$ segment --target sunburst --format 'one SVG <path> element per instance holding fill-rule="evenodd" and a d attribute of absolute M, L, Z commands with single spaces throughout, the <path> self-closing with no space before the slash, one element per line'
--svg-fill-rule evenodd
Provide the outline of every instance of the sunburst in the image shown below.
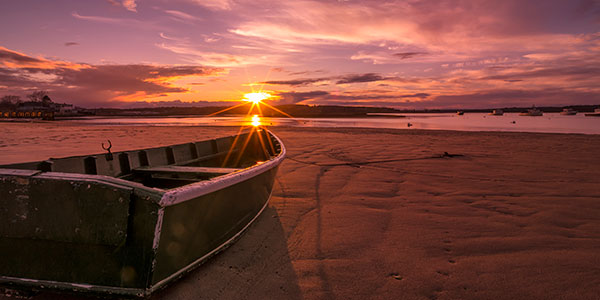
<path fill-rule="evenodd" d="M 264 92 L 253 92 L 245 94 L 244 95 L 244 100 L 250 102 L 251 102 L 256 105 L 260 103 L 261 103 L 261 101 L 268 99 L 272 97 L 273 96 L 268 93 Z"/>
<path fill-rule="evenodd" d="M 243 94 L 242 103 L 224 109 L 209 115 L 212 116 L 249 104 L 251 104 L 244 118 L 245 122 L 250 121 L 250 126 L 241 125 L 238 133 L 222 163 L 223 167 L 224 166 L 231 162 L 236 166 L 249 143 L 252 136 L 255 134 L 266 157 L 270 153 L 268 152 L 275 153 L 273 142 L 268 138 L 264 138 L 260 132 L 262 132 L 262 125 L 261 118 L 263 115 L 261 104 L 287 117 L 295 120 L 295 118 L 288 114 L 264 102 L 277 97 L 267 92 L 263 91 L 262 86 L 257 93 L 253 88 L 251 93 Z M 251 129 L 248 136 L 243 141 L 239 138 L 241 133 L 249 128 Z M 241 144 L 240 150 L 237 158 L 233 157 L 232 150 L 239 144 Z M 253 114 L 255 106 L 258 114 Z"/>

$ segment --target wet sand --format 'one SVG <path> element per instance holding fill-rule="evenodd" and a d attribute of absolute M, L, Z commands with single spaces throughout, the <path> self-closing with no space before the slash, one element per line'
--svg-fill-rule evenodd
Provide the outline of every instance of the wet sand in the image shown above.
<path fill-rule="evenodd" d="M 175 283 L 153 295 L 152 299 L 598 299 L 600 290 L 600 135 L 470 132 L 363 129 L 272 128 L 288 148 L 288 157 L 280 168 L 269 207 L 240 240 L 227 250 Z M 49 123 L 14 124 L 0 123 L 0 164 L 80 154 L 101 153 L 100 142 L 110 138 L 116 151 L 184 142 L 235 133 L 235 128 L 84 126 Z M 32 299 L 81 299 L 77 296 L 39 293 Z"/>

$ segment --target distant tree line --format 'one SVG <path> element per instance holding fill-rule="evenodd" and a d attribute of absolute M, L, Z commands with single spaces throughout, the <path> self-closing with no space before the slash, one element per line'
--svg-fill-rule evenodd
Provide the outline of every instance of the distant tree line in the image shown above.
<path fill-rule="evenodd" d="M 23 101 L 20 96 L 16 95 L 6 95 L 0 98 L 0 108 L 9 109 L 14 109 L 24 102 Z M 48 97 L 48 92 L 43 90 L 38 90 L 40 91 L 35 91 L 30 94 L 26 96 L 29 100 L 31 102 L 49 103 L 52 102 L 49 96 Z"/>

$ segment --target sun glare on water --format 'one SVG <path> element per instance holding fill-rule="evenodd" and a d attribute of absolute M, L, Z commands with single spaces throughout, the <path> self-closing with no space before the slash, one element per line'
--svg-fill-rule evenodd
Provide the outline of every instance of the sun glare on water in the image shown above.
<path fill-rule="evenodd" d="M 257 104 L 259 103 L 263 100 L 270 98 L 271 96 L 270 94 L 263 92 L 254 92 L 252 93 L 248 93 L 244 95 L 244 100 L 248 101 L 249 102 L 254 102 L 252 103 Z"/>
<path fill-rule="evenodd" d="M 258 115 L 253 115 L 252 120 L 251 118 L 252 122 L 252 124 L 255 128 L 256 127 L 261 125 L 260 118 Z"/>

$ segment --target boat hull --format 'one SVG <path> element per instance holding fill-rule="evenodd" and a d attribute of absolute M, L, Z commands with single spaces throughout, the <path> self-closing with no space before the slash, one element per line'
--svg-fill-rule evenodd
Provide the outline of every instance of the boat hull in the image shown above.
<path fill-rule="evenodd" d="M 191 270 L 234 242 L 262 212 L 268 203 L 279 164 L 285 156 L 285 148 L 276 136 L 263 134 L 276 146 L 271 148 L 271 158 L 239 171 L 166 190 L 154 188 L 108 176 L 0 168 L 0 193 L 10 196 L 1 198 L 0 205 L 11 209 L 0 210 L 0 254 L 4 259 L 0 260 L 0 285 L 12 287 L 61 289 L 71 291 L 144 297 Z M 173 161 L 178 159 L 178 151 L 170 151 Z M 156 157 L 146 157 L 150 162 Z M 170 153 L 161 149 L 160 153 Z"/>
<path fill-rule="evenodd" d="M 164 208 L 159 244 L 156 254 L 156 263 L 152 280 L 152 288 L 156 289 L 195 267 L 203 263 L 206 259 L 227 247 L 257 218 L 267 205 L 272 189 L 277 169 L 277 167 L 242 182 L 224 189 L 186 201 L 169 206 Z"/>
<path fill-rule="evenodd" d="M 569 109 L 564 109 L 559 113 L 562 115 L 577 115 L 577 111 Z"/>
<path fill-rule="evenodd" d="M 534 113 L 525 112 L 523 113 L 518 114 L 521 116 L 543 116 L 543 113 L 536 113 L 538 112 Z"/>

